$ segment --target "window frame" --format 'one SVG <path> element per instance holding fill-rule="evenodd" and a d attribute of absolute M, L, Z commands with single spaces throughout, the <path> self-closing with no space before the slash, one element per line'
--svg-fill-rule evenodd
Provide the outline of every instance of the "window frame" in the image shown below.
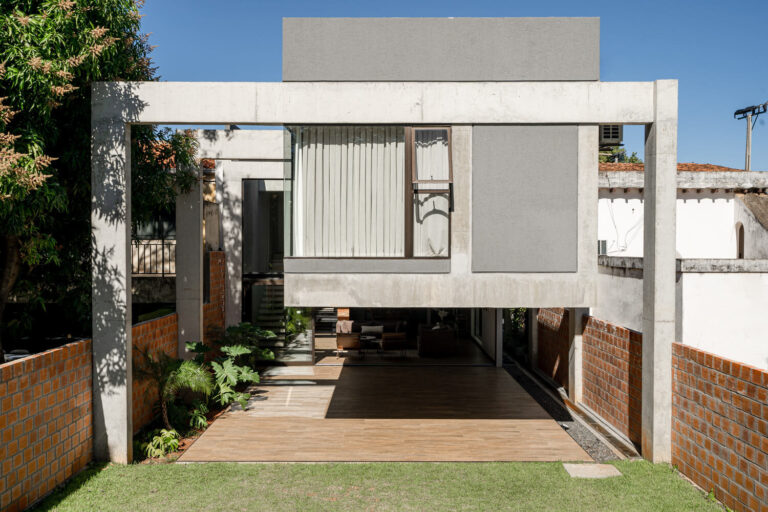
<path fill-rule="evenodd" d="M 403 256 L 305 256 L 285 255 L 283 259 L 317 259 L 402 260 L 407 259 L 430 260 L 444 260 L 452 258 L 452 237 L 453 187 L 452 133 L 451 126 L 443 125 L 358 125 L 362 126 L 402 126 L 404 130 L 405 155 L 404 170 L 404 246 Z M 414 194 L 447 194 L 449 198 L 448 219 L 448 253 L 444 256 L 414 256 L 413 251 Z M 414 133 L 418 130 L 436 130 L 434 129 L 447 130 L 448 152 L 449 180 L 416 180 Z M 293 125 L 285 127 L 291 132 L 291 182 L 294 178 L 295 160 L 295 130 L 300 129 L 304 126 L 321 126 L 319 125 Z M 290 226 L 291 233 L 284 233 L 284 241 L 290 242 L 290 253 L 293 254 L 293 223 L 295 219 L 291 218 L 290 223 L 284 218 L 284 226 Z M 448 189 L 419 189 L 414 186 L 419 183 L 448 184 Z M 288 200 L 284 200 L 284 207 L 293 203 L 293 196 Z M 291 187 L 291 196 L 295 192 Z"/>
<path fill-rule="evenodd" d="M 405 198 L 405 228 L 404 259 L 442 259 L 451 258 L 452 234 L 453 190 L 452 132 L 451 126 L 433 125 L 413 125 L 405 127 L 406 159 L 405 163 L 406 173 L 410 178 L 406 175 Z M 414 198 L 415 194 L 448 194 L 449 205 L 448 212 L 448 253 L 444 256 L 414 256 L 413 227 L 414 217 Z M 445 130 L 447 134 L 448 150 L 448 172 L 449 178 L 445 180 L 418 180 L 415 157 L 415 133 L 420 130 Z M 447 184 L 448 188 L 442 189 L 419 188 L 415 185 L 422 184 Z"/>

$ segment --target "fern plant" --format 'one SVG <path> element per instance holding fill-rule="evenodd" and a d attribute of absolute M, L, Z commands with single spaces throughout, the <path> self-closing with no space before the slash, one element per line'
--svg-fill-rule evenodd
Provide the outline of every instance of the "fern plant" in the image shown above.
<path fill-rule="evenodd" d="M 169 431 L 173 429 L 168 416 L 168 405 L 173 402 L 181 391 L 186 390 L 208 397 L 214 392 L 213 378 L 205 366 L 195 361 L 184 361 L 173 358 L 162 352 L 156 355 L 136 348 L 137 357 L 134 358 L 137 376 L 141 379 L 154 381 L 156 385 L 163 423 Z"/>

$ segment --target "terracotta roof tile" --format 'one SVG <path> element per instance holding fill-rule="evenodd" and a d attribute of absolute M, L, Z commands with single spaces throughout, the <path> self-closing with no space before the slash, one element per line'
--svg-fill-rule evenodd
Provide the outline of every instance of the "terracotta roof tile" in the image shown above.
<path fill-rule="evenodd" d="M 678 172 L 743 172 L 743 170 L 710 164 L 686 163 L 678 163 L 677 168 Z M 599 171 L 607 172 L 608 171 L 644 171 L 644 163 L 625 163 L 601 162 L 599 165 Z"/>

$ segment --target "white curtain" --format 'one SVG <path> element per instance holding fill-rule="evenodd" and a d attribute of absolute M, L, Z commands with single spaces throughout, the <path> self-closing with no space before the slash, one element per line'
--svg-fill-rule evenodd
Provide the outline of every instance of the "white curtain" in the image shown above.
<path fill-rule="evenodd" d="M 447 256 L 449 251 L 449 185 L 445 183 L 418 183 L 415 189 L 446 192 L 415 193 L 414 198 L 414 238 L 413 249 L 415 257 L 426 257 Z M 450 179 L 448 132 L 444 129 L 419 129 L 414 132 L 416 175 L 417 180 L 429 180 L 444 181 Z"/>
<path fill-rule="evenodd" d="M 301 257 L 396 257 L 404 255 L 404 162 L 405 158 L 404 131 L 402 127 L 332 127 L 305 127 L 297 129 L 295 143 L 295 169 L 293 189 L 293 255 Z"/>

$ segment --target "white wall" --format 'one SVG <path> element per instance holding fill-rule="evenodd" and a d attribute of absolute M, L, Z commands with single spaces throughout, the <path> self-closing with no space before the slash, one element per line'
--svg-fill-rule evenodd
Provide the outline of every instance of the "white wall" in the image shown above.
<path fill-rule="evenodd" d="M 677 222 L 676 241 L 678 258 L 735 258 L 737 254 L 735 226 L 734 194 L 725 192 L 718 193 L 689 191 L 679 192 L 677 202 Z M 622 189 L 617 189 L 612 193 L 602 188 L 599 195 L 598 210 L 598 240 L 607 240 L 607 254 L 611 256 L 624 256 L 643 257 L 643 204 L 640 192 L 636 190 L 631 190 L 625 193 Z"/>
<path fill-rule="evenodd" d="M 736 230 L 735 225 L 740 222 L 744 227 L 744 259 L 768 259 L 768 233 L 764 227 L 758 222 L 754 215 L 737 196 L 735 203 L 735 212 L 734 235 L 736 237 Z"/>
<path fill-rule="evenodd" d="M 684 273 L 683 280 L 682 342 L 709 352 L 763 369 L 768 369 L 768 315 L 765 310 L 768 303 L 768 273 Z"/>

